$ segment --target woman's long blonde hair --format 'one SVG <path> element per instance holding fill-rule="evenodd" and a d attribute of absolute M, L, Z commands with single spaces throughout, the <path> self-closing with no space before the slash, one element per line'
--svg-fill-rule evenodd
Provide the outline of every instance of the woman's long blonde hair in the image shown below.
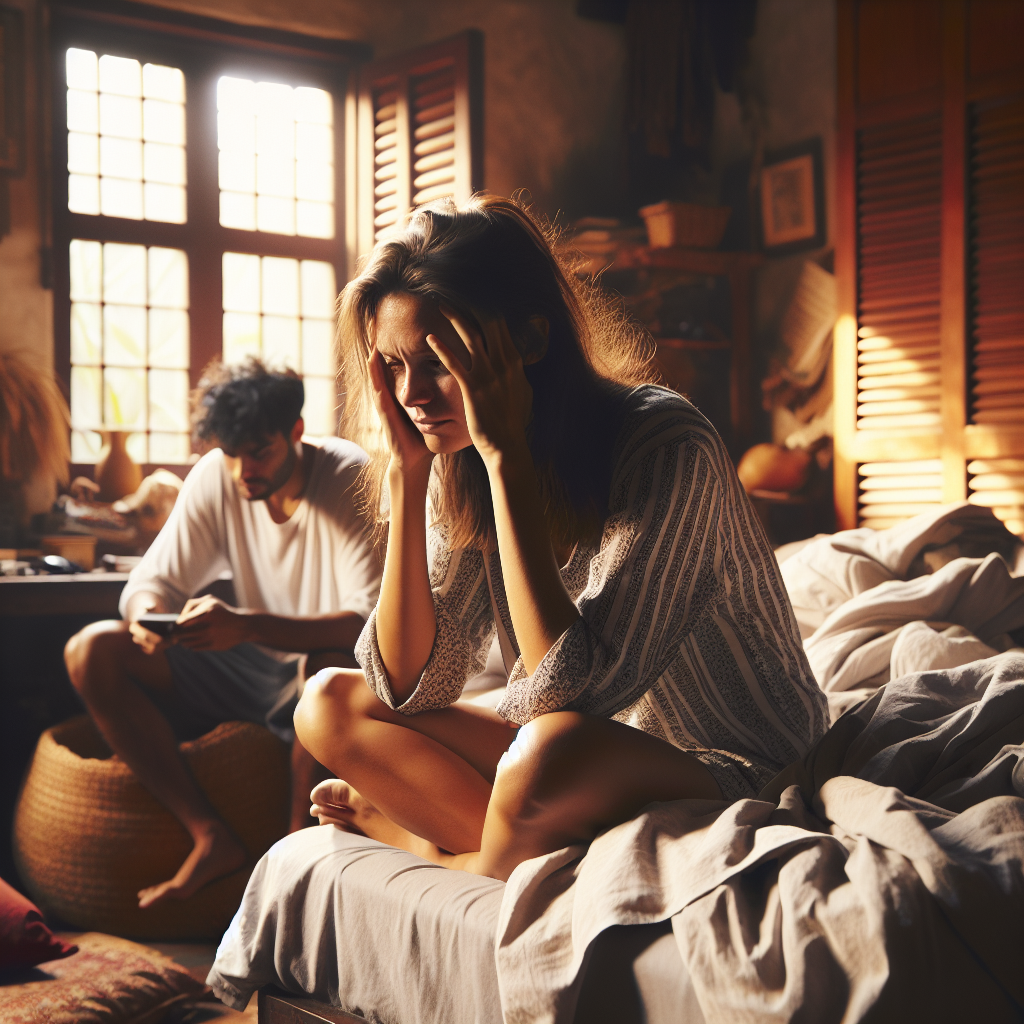
<path fill-rule="evenodd" d="M 534 393 L 529 438 L 553 541 L 566 545 L 596 540 L 606 515 L 613 454 L 625 396 L 636 386 L 656 380 L 650 343 L 615 308 L 573 273 L 570 255 L 561 253 L 556 239 L 517 201 L 483 194 L 459 208 L 449 199 L 416 209 L 402 232 L 378 243 L 357 277 L 341 293 L 337 341 L 344 406 L 340 433 L 366 447 L 372 457 L 362 477 L 361 499 L 383 533 L 388 519 L 381 502 L 389 455 L 381 443 L 367 365 L 376 315 L 385 296 L 402 292 L 443 303 L 472 319 L 475 314 L 504 318 L 519 349 L 531 334 L 530 320 L 542 316 L 550 326 L 544 358 L 523 368 Z M 490 485 L 479 453 L 471 446 L 456 453 L 436 456 L 431 505 L 435 521 L 444 527 L 450 546 L 489 549 L 495 540 Z"/>

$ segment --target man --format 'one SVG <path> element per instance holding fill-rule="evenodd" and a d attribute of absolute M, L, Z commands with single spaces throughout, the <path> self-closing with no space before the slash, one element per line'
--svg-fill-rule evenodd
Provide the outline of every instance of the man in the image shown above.
<path fill-rule="evenodd" d="M 264 724 L 292 743 L 292 829 L 308 824 L 309 790 L 321 778 L 320 767 L 295 739 L 291 724 L 301 667 L 305 676 L 326 666 L 356 667 L 350 653 L 379 592 L 380 568 L 368 524 L 355 508 L 355 482 L 367 455 L 353 443 L 332 437 L 318 447 L 302 442 L 304 385 L 294 372 L 271 372 L 255 359 L 241 366 L 211 366 L 193 397 L 193 430 L 199 441 L 218 444 L 193 467 L 167 522 L 125 586 L 119 605 L 123 620 L 92 623 L 69 641 L 64 654 L 71 680 L 107 742 L 143 783 L 181 822 L 193 838 L 194 848 L 174 877 L 138 893 L 141 908 L 169 898 L 187 898 L 207 882 L 238 869 L 247 858 L 243 846 L 196 785 L 178 751 L 178 741 L 199 736 L 224 720 L 248 720 Z M 230 568 L 238 608 L 210 596 L 193 597 Z M 168 642 L 139 623 L 147 612 L 180 612 Z"/>

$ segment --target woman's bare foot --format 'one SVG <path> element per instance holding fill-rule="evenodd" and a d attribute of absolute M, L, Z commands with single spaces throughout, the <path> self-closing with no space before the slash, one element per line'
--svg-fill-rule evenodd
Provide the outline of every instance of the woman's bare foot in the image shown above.
<path fill-rule="evenodd" d="M 193 849 L 172 879 L 138 892 L 140 908 L 147 908 L 168 899 L 185 900 L 206 884 L 241 868 L 249 856 L 242 844 L 226 824 L 222 822 L 213 822 L 206 831 L 196 837 Z"/>
<path fill-rule="evenodd" d="M 318 784 L 309 795 L 312 802 L 310 814 L 318 819 L 321 825 L 332 825 L 344 831 L 365 836 L 412 853 L 436 863 L 442 863 L 451 856 L 439 850 L 437 846 L 415 835 L 392 821 L 347 783 L 338 779 L 330 779 Z"/>

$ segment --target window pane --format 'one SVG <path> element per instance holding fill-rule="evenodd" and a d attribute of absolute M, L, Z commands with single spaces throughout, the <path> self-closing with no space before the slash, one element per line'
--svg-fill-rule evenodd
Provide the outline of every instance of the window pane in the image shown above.
<path fill-rule="evenodd" d="M 103 55 L 99 60 L 99 88 L 101 92 L 116 94 L 131 97 L 140 97 L 142 84 L 141 67 L 137 60 L 107 55 Z"/>
<path fill-rule="evenodd" d="M 147 182 L 144 186 L 145 217 L 149 220 L 173 223 L 185 223 L 186 219 L 185 196 L 185 190 L 183 186 L 159 184 Z"/>
<path fill-rule="evenodd" d="M 298 198 L 323 202 L 332 202 L 334 197 L 334 173 L 331 165 L 299 160 L 296 165 L 296 194 Z"/>
<path fill-rule="evenodd" d="M 255 118 L 252 114 L 236 113 L 225 110 L 218 113 L 218 138 L 219 148 L 224 151 L 255 154 Z"/>
<path fill-rule="evenodd" d="M 71 300 L 99 302 L 102 298 L 101 255 L 101 242 L 75 240 L 70 241 L 69 250 Z"/>
<path fill-rule="evenodd" d="M 147 293 L 146 248 L 141 245 L 132 245 L 116 243 L 105 243 L 103 255 L 103 299 L 107 302 L 128 305 L 145 305 Z"/>
<path fill-rule="evenodd" d="M 149 373 L 149 427 L 155 430 L 185 432 L 189 429 L 188 412 L 189 377 L 186 370 L 152 369 Z"/>
<path fill-rule="evenodd" d="M 334 238 L 334 209 L 333 204 L 312 202 L 300 199 L 296 204 L 297 234 L 305 237 L 328 238 Z"/>
<path fill-rule="evenodd" d="M 66 78 L 69 89 L 79 89 L 95 91 L 98 89 L 98 66 L 95 52 L 81 49 L 69 48 L 66 55 Z"/>
<path fill-rule="evenodd" d="M 304 260 L 301 263 L 301 293 L 302 299 L 301 310 L 303 317 L 333 318 L 335 314 L 336 290 L 334 268 L 332 264 L 320 261 Z"/>
<path fill-rule="evenodd" d="M 75 132 L 69 132 L 68 139 L 68 167 L 69 171 L 92 175 L 99 174 L 99 158 L 98 135 Z"/>
<path fill-rule="evenodd" d="M 144 97 L 179 103 L 185 103 L 185 85 L 184 76 L 181 70 L 176 68 L 151 64 L 145 64 L 142 70 L 142 89 Z"/>
<path fill-rule="evenodd" d="M 294 90 L 294 108 L 296 121 L 301 121 L 331 126 L 333 120 L 332 115 L 332 99 L 329 93 L 323 90 L 305 87 L 301 87 Z"/>
<path fill-rule="evenodd" d="M 222 358 L 225 363 L 240 363 L 248 356 L 260 356 L 260 319 L 259 315 L 225 312 L 223 319 L 223 349 Z"/>
<path fill-rule="evenodd" d="M 142 103 L 140 99 L 101 93 L 99 99 L 99 119 L 100 133 L 104 135 L 135 139 L 140 139 L 142 132 Z"/>
<path fill-rule="evenodd" d="M 184 106 L 159 100 L 146 99 L 143 103 L 144 130 L 142 134 L 146 141 L 159 142 L 177 145 L 185 145 Z"/>
<path fill-rule="evenodd" d="M 146 310 L 139 307 L 129 306 L 105 305 L 103 311 L 104 331 L 103 360 L 105 364 L 126 367 L 144 366 L 146 361 Z"/>
<path fill-rule="evenodd" d="M 295 259 L 271 257 L 264 257 L 262 261 L 262 272 L 261 311 L 265 313 L 289 316 L 297 316 L 299 312 L 299 262 Z"/>
<path fill-rule="evenodd" d="M 71 398 L 72 424 L 77 427 L 99 427 L 103 424 L 102 407 L 102 370 L 98 368 L 73 366 L 71 370 Z"/>
<path fill-rule="evenodd" d="M 158 247 L 150 247 L 148 254 L 148 276 L 149 280 L 148 295 L 150 305 L 171 309 L 187 309 L 189 304 L 188 289 L 188 264 L 186 254 L 181 250 Z"/>
<path fill-rule="evenodd" d="M 333 375 L 334 371 L 333 341 L 334 329 L 331 321 L 317 320 L 302 320 L 302 370 L 303 374 Z"/>
<path fill-rule="evenodd" d="M 102 438 L 98 432 L 92 431 L 73 430 L 71 436 L 71 458 L 74 463 L 93 463 L 97 461 L 102 448 Z"/>
<path fill-rule="evenodd" d="M 144 430 L 146 426 L 146 373 L 145 369 L 107 368 L 104 372 L 104 422 L 108 428 L 118 427 Z"/>
<path fill-rule="evenodd" d="M 221 151 L 219 155 L 219 185 L 222 190 L 238 192 L 255 192 L 255 157 L 248 153 L 233 151 Z"/>
<path fill-rule="evenodd" d="M 96 215 L 100 212 L 99 178 L 95 176 L 88 176 L 77 174 L 70 174 L 68 182 L 68 207 L 71 212 Z"/>
<path fill-rule="evenodd" d="M 260 309 L 260 256 L 235 253 L 224 253 L 222 261 L 223 297 L 223 310 L 234 312 L 258 313 Z"/>
<path fill-rule="evenodd" d="M 295 200 L 257 195 L 257 227 L 259 231 L 291 235 L 295 234 Z"/>
<path fill-rule="evenodd" d="M 127 181 L 116 178 L 102 177 L 100 181 L 100 210 L 104 216 L 141 220 L 143 216 L 143 202 L 142 183 L 138 181 Z"/>
<path fill-rule="evenodd" d="M 285 367 L 298 371 L 300 367 L 299 348 L 300 323 L 297 317 L 264 316 L 262 322 L 262 358 L 269 364 L 278 368 Z"/>
<path fill-rule="evenodd" d="M 254 92 L 254 83 L 250 80 L 245 80 L 223 75 L 218 81 L 217 94 L 218 110 L 227 112 L 231 115 L 253 114 Z"/>
<path fill-rule="evenodd" d="M 256 230 L 256 198 L 253 194 L 248 195 L 230 192 L 221 192 L 220 199 L 220 224 L 225 227 L 246 230 Z"/>
<path fill-rule="evenodd" d="M 171 369 L 187 369 L 190 364 L 189 341 L 189 320 L 187 312 L 180 310 L 150 309 L 149 315 L 148 362 L 150 366 Z"/>
<path fill-rule="evenodd" d="M 296 127 L 296 156 L 299 160 L 325 164 L 333 164 L 333 133 L 330 127 L 318 125 L 301 124 Z"/>
<path fill-rule="evenodd" d="M 102 361 L 102 313 L 99 304 L 73 302 L 71 308 L 71 360 L 73 364 L 99 366 Z"/>
<path fill-rule="evenodd" d="M 305 424 L 305 432 L 315 436 L 333 436 L 337 429 L 337 414 L 338 399 L 333 379 L 314 377 L 305 377 L 304 381 L 305 393 L 305 402 L 302 413 Z"/>
<path fill-rule="evenodd" d="M 189 435 L 185 433 L 160 433 L 154 432 L 149 435 L 149 458 L 151 463 L 166 464 L 183 464 L 190 461 L 191 449 Z"/>
<path fill-rule="evenodd" d="M 99 128 L 98 99 L 96 92 L 87 92 L 74 89 L 69 89 L 67 96 L 67 124 L 69 130 L 92 134 L 98 133 Z"/>
<path fill-rule="evenodd" d="M 256 185 L 258 194 L 267 196 L 294 197 L 295 193 L 295 161 L 289 158 L 282 159 L 275 155 L 261 155 L 256 158 Z"/>
<path fill-rule="evenodd" d="M 185 185 L 186 179 L 185 150 L 183 146 L 174 146 L 162 143 L 146 142 L 143 149 L 144 178 L 150 182 L 157 182 L 174 185 Z"/>
<path fill-rule="evenodd" d="M 138 464 L 142 465 L 149 462 L 148 452 L 147 437 L 145 433 L 130 433 L 126 440 L 126 449 L 131 459 Z"/>
<path fill-rule="evenodd" d="M 138 180 L 142 180 L 142 145 L 140 141 L 109 137 L 100 137 L 100 171 L 102 175 L 118 178 Z"/>

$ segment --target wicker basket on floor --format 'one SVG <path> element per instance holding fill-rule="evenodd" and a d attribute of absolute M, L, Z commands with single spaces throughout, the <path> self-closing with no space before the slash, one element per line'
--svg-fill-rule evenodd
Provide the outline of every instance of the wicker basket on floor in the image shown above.
<path fill-rule="evenodd" d="M 41 736 L 18 803 L 14 829 L 15 858 L 22 878 L 39 907 L 75 928 L 100 931 L 131 938 L 172 939 L 218 938 L 231 920 L 255 861 L 287 830 L 290 785 L 288 747 L 265 728 L 249 723 L 227 722 L 195 741 L 182 744 L 182 755 L 203 792 L 244 843 L 251 859 L 241 870 L 208 884 L 192 897 L 139 910 L 136 892 L 172 877 L 192 848 L 191 838 L 174 817 L 144 789 L 127 766 L 109 752 L 88 715 L 56 725 Z"/>

